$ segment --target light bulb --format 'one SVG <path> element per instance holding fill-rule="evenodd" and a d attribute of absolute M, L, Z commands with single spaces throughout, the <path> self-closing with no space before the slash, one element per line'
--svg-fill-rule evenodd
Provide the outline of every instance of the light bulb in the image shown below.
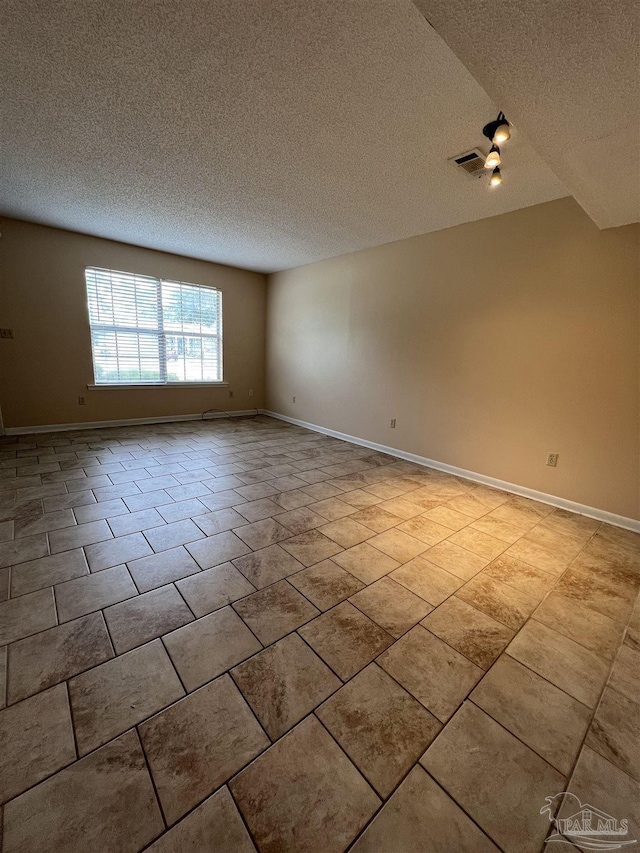
<path fill-rule="evenodd" d="M 493 138 L 493 142 L 497 145 L 502 144 L 506 142 L 510 139 L 510 134 L 509 125 L 506 121 L 501 124 L 496 128 Z"/>
<path fill-rule="evenodd" d="M 486 159 L 484 164 L 485 168 L 492 169 L 500 165 L 501 161 L 500 152 L 499 148 L 495 145 L 493 145 Z"/>
<path fill-rule="evenodd" d="M 502 178 L 500 170 L 497 166 L 493 171 L 488 184 L 492 187 L 498 186 L 502 184 Z"/>

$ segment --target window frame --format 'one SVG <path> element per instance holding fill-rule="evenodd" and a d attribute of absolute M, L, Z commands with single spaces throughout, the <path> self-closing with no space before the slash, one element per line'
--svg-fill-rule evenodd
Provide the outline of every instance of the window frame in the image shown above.
<path fill-rule="evenodd" d="M 90 390 L 108 390 L 134 388 L 139 389 L 144 388 L 227 387 L 228 383 L 224 378 L 224 326 L 223 291 L 213 285 L 207 285 L 161 277 L 156 275 L 108 268 L 87 264 L 84 268 L 84 287 L 86 302 L 93 377 L 93 383 L 86 386 Z M 91 323 L 91 312 L 88 288 L 87 273 L 92 270 L 111 274 L 152 279 L 156 285 L 160 310 L 157 329 L 134 326 L 120 326 L 116 324 Z M 118 382 L 98 382 L 96 378 L 96 365 L 94 354 L 93 331 L 132 333 L 139 335 L 149 335 L 158 340 L 158 352 L 159 370 L 165 379 Z M 219 314 L 218 333 L 212 334 L 174 330 L 165 330 L 165 323 L 162 305 L 162 287 L 163 283 L 216 291 L 219 305 Z M 167 337 L 198 338 L 202 349 L 204 340 L 213 339 L 218 343 L 221 380 L 167 380 L 166 345 Z"/>

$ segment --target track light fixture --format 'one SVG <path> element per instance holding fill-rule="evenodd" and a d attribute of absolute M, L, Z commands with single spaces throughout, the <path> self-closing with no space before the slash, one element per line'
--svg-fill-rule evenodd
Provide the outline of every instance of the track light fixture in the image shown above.
<path fill-rule="evenodd" d="M 489 153 L 485 161 L 485 168 L 492 169 L 499 166 L 501 162 L 500 150 L 497 145 L 492 145 Z"/>
<path fill-rule="evenodd" d="M 499 186 L 502 182 L 502 178 L 500 170 L 501 160 L 501 155 L 499 146 L 510 140 L 510 126 L 503 112 L 499 112 L 497 119 L 485 125 L 482 131 L 484 135 L 491 141 L 492 145 L 484 165 L 488 169 L 493 169 L 491 177 L 489 182 L 492 187 Z"/>

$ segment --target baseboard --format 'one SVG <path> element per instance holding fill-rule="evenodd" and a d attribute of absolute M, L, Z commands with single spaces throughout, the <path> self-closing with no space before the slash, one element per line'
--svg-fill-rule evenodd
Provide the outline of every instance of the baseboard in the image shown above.
<path fill-rule="evenodd" d="M 185 421 L 208 420 L 229 417 L 240 417 L 257 414 L 261 411 L 257 409 L 250 409 L 230 412 L 206 413 L 204 418 L 202 413 L 182 415 L 161 416 L 148 418 L 138 418 L 102 421 L 15 427 L 5 428 L 5 435 L 20 435 L 38 433 L 60 432 L 87 429 L 129 426 L 145 424 L 167 423 Z"/>
<path fill-rule="evenodd" d="M 261 408 L 260 413 L 298 426 L 377 451 L 426 467 L 441 471 L 475 482 L 586 516 L 599 521 L 640 533 L 640 520 L 629 518 L 515 484 L 504 481 L 404 451 L 330 429 Z"/>

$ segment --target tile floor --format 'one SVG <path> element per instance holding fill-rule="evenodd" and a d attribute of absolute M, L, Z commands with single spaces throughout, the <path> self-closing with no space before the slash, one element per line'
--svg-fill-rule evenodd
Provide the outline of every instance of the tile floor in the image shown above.
<path fill-rule="evenodd" d="M 352 853 L 536 853 L 552 830 L 544 800 L 565 790 L 629 823 L 629 838 L 640 838 L 640 546 L 636 534 L 262 417 L 25 436 L 0 440 L 0 816 L 2 853 L 231 851 Z M 549 850 L 576 850 L 567 842 L 552 842 Z M 554 800 L 568 817 L 573 801 Z"/>

